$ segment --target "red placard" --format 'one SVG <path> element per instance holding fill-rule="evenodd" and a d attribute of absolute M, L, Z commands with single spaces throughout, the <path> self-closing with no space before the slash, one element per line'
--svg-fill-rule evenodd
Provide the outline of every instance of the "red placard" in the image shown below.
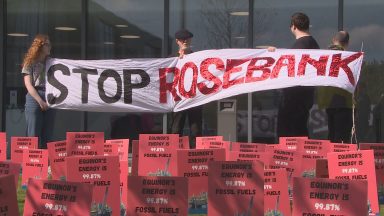
<path fill-rule="evenodd" d="M 24 150 L 23 156 L 22 171 L 22 180 L 21 185 L 25 187 L 28 183 L 28 179 L 30 178 L 39 179 L 47 179 L 48 175 L 48 150 L 38 149 L 26 149 L 28 150 Z"/>
<path fill-rule="evenodd" d="M 65 160 L 65 159 L 67 155 L 66 145 L 66 141 L 64 140 L 65 141 L 48 142 L 47 144 L 49 159 L 51 170 L 51 179 L 54 180 L 65 180 L 66 173 Z"/>
<path fill-rule="evenodd" d="M 154 215 L 158 216 L 167 215 L 175 215 L 186 216 L 187 212 L 188 192 L 187 179 L 183 177 L 152 177 L 132 176 L 128 176 L 128 201 L 129 205 L 127 209 L 127 215 L 147 215 L 151 216 Z"/>
<path fill-rule="evenodd" d="M 106 140 L 106 143 L 117 144 L 118 146 L 118 150 L 119 160 L 122 161 L 128 161 L 129 149 L 129 139 L 114 139 L 112 140 Z"/>
<path fill-rule="evenodd" d="M 301 139 L 298 143 L 297 150 L 309 155 L 315 155 L 319 156 L 326 157 L 328 152 L 331 152 L 332 149 L 331 148 L 330 141 L 328 140 L 323 140 L 305 139 Z M 313 159 L 317 159 L 319 158 L 315 158 Z"/>
<path fill-rule="evenodd" d="M 140 134 L 139 147 L 139 153 L 138 176 L 176 176 L 177 172 L 176 149 L 178 148 L 179 142 L 179 136 L 176 134 Z"/>
<path fill-rule="evenodd" d="M 126 211 L 127 205 L 128 207 L 127 198 L 127 190 L 128 172 L 128 161 L 121 161 L 120 159 L 120 191 L 121 207 L 121 211 Z"/>
<path fill-rule="evenodd" d="M 92 198 L 92 185 L 74 182 L 70 182 L 51 180 L 30 179 L 28 183 L 28 187 L 26 195 L 24 210 L 24 216 L 37 215 L 49 215 L 53 216 L 70 215 L 89 215 Z"/>
<path fill-rule="evenodd" d="M 218 161 L 211 161 L 209 164 L 209 178 L 208 182 L 209 186 L 208 197 L 208 215 L 211 216 L 236 215 L 263 215 L 264 209 L 263 187 L 264 171 L 263 165 L 260 161 L 246 162 Z"/>
<path fill-rule="evenodd" d="M 104 156 L 119 156 L 119 151 L 118 151 L 119 149 L 118 144 L 106 143 L 104 143 Z M 119 158 L 120 160 L 120 157 Z"/>
<path fill-rule="evenodd" d="M 93 195 L 91 213 L 96 212 L 104 208 L 104 212 L 108 213 L 112 212 L 112 216 L 120 216 L 120 179 L 118 170 L 119 164 L 119 160 L 118 156 L 77 156 L 75 157 L 70 157 L 66 158 L 67 172 L 67 180 L 69 181 L 93 184 Z"/>
<path fill-rule="evenodd" d="M 187 136 L 181 136 L 183 137 L 179 137 L 179 149 L 187 149 L 191 148 L 189 146 L 189 137 Z"/>
<path fill-rule="evenodd" d="M 131 170 L 130 172 L 132 176 L 138 176 L 138 171 L 139 155 L 139 141 L 137 140 L 133 140 L 132 143 L 132 157 Z"/>
<path fill-rule="evenodd" d="M 322 179 L 294 178 L 293 183 L 293 215 L 319 215 L 330 216 L 334 215 L 347 216 L 360 216 L 367 215 L 367 181 L 351 181 L 328 179 Z"/>
<path fill-rule="evenodd" d="M 265 167 L 267 167 L 270 169 L 274 169 L 285 168 L 288 172 L 288 182 L 290 186 L 292 177 L 297 177 L 301 176 L 302 156 L 303 155 L 295 150 L 282 149 L 278 149 L 274 148 L 276 149 L 267 149 L 267 153 L 270 152 L 270 160 L 266 159 L 265 158 L 265 162 L 269 164 Z"/>
<path fill-rule="evenodd" d="M 368 181 L 368 192 L 369 206 L 370 212 L 374 214 L 379 212 L 378 198 L 377 191 L 376 179 L 374 159 L 374 155 L 372 150 L 362 150 L 360 151 L 354 151 L 333 153 L 329 153 L 328 156 L 329 178 L 332 179 L 357 180 L 364 180 Z"/>
<path fill-rule="evenodd" d="M 308 137 L 279 137 L 279 144 L 282 148 L 286 147 L 285 148 L 293 150 L 297 149 L 297 146 L 301 144 L 298 143 L 304 140 L 308 139 Z"/>
<path fill-rule="evenodd" d="M 0 176 L 0 215 L 5 216 L 15 216 L 19 215 L 19 213 L 17 201 L 16 186 L 14 180 L 14 176 L 12 175 L 3 175 L 5 176 Z"/>
<path fill-rule="evenodd" d="M 378 194 L 380 202 L 381 203 L 383 202 L 384 198 L 384 144 L 382 143 L 360 143 L 360 150 L 373 150 L 374 152 L 375 167 L 376 175 L 376 181 L 378 189 Z"/>
<path fill-rule="evenodd" d="M 307 177 L 312 178 L 316 176 L 316 161 L 319 159 L 323 159 L 327 157 L 327 153 L 331 151 L 331 147 L 330 142 L 329 140 L 321 140 L 307 139 L 303 139 L 298 141 L 297 151 L 303 152 L 302 153 L 302 157 L 301 176 L 303 177 Z"/>
<path fill-rule="evenodd" d="M 197 212 L 200 214 L 207 214 L 207 208 L 208 179 L 208 162 L 213 160 L 218 161 L 225 161 L 225 149 L 192 149 L 190 150 L 177 150 L 178 177 L 188 177 L 188 200 L 190 211 Z"/>
<path fill-rule="evenodd" d="M 231 142 L 230 145 L 230 149 L 231 151 L 248 152 L 264 152 L 265 150 L 265 146 L 269 144 L 253 143 L 247 143 L 235 142 Z"/>
<path fill-rule="evenodd" d="M 196 149 L 204 149 L 208 147 L 205 147 L 203 142 L 210 141 L 222 141 L 223 139 L 223 137 L 221 136 L 207 136 L 203 137 L 196 137 Z"/>
<path fill-rule="evenodd" d="M 38 147 L 38 137 L 11 137 L 11 161 L 17 163 L 22 164 L 23 154 L 23 150 L 26 149 L 37 149 Z"/>
<path fill-rule="evenodd" d="M 0 132 L 0 161 L 5 161 L 6 159 L 6 153 L 7 155 L 6 151 L 7 147 L 6 140 L 6 133 L 4 132 Z"/>
<path fill-rule="evenodd" d="M 67 155 L 70 156 L 82 156 L 101 155 L 101 157 L 104 153 L 104 133 L 102 132 L 67 132 L 66 134 L 67 148 Z"/>
<path fill-rule="evenodd" d="M 20 172 L 21 164 L 10 162 L 12 161 L 0 161 L 0 176 L 7 175 L 13 175 L 15 179 L 15 183 L 16 187 L 18 185 L 18 181 Z"/>
<path fill-rule="evenodd" d="M 358 150 L 357 148 L 357 144 L 353 144 L 339 143 L 331 143 L 331 152 L 341 152 L 350 151 L 354 151 Z"/>
<path fill-rule="evenodd" d="M 203 141 L 202 148 L 198 148 L 200 149 L 204 149 L 217 148 L 223 148 L 227 150 L 228 152 L 230 148 L 230 142 L 228 141 Z"/>
<path fill-rule="evenodd" d="M 265 162 L 264 159 L 266 157 L 266 153 L 264 152 L 247 152 L 233 151 L 229 151 L 231 152 L 227 152 L 227 157 L 228 155 L 227 161 L 253 161 L 257 160 L 263 162 L 263 163 Z"/>
<path fill-rule="evenodd" d="M 319 159 L 317 160 L 316 161 L 316 178 L 329 178 L 328 165 L 328 160 L 326 159 Z"/>
<path fill-rule="evenodd" d="M 290 205 L 290 201 L 288 193 L 288 189 L 287 172 L 285 169 L 265 169 L 264 172 L 264 215 L 291 215 Z"/>

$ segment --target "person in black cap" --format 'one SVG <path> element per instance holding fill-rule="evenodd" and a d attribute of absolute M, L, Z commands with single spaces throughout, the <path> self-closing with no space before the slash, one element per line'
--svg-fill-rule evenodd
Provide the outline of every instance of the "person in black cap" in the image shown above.
<path fill-rule="evenodd" d="M 193 34 L 187 30 L 185 29 L 181 29 L 175 33 L 176 43 L 179 47 L 179 50 L 177 55 L 180 59 L 181 58 L 186 54 L 188 54 L 192 53 L 191 47 L 190 47 Z"/>
<path fill-rule="evenodd" d="M 191 149 L 195 148 L 195 138 L 202 135 L 202 106 L 197 106 L 199 107 L 194 107 L 187 110 L 172 113 L 171 134 L 179 134 L 181 137 L 183 134 L 183 129 L 185 122 L 187 116 L 188 118 L 190 129 L 190 147 Z M 183 58 L 187 54 L 192 53 L 191 47 L 191 43 L 193 35 L 192 33 L 185 29 L 181 29 L 175 33 L 176 43 L 179 47 L 177 55 L 179 58 Z"/>

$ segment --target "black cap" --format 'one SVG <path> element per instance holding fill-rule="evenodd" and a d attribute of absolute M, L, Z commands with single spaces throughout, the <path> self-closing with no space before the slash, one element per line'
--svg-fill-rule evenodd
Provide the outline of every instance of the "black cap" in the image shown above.
<path fill-rule="evenodd" d="M 175 38 L 181 40 L 179 39 L 183 40 L 188 39 L 193 37 L 193 34 L 187 30 L 186 29 L 182 29 L 178 31 L 175 34 Z"/>

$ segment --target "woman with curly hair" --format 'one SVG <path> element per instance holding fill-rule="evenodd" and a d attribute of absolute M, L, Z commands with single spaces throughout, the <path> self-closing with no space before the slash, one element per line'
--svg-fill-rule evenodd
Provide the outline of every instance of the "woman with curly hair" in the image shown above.
<path fill-rule="evenodd" d="M 26 127 L 27 136 L 38 137 L 39 139 L 39 148 L 46 148 L 47 137 L 49 129 L 45 127 L 46 123 L 50 120 L 50 115 L 47 104 L 45 100 L 45 62 L 50 54 L 51 46 L 48 35 L 40 35 L 36 35 L 28 51 L 25 55 L 22 66 L 22 73 L 24 76 L 24 83 L 28 92 L 26 96 L 25 112 L 27 128 Z"/>

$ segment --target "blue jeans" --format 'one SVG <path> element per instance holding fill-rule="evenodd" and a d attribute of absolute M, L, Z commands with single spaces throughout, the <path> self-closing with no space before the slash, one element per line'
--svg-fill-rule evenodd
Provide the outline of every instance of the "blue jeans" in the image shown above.
<path fill-rule="evenodd" d="M 46 111 L 42 111 L 37 101 L 28 93 L 26 96 L 25 112 L 26 122 L 27 127 L 26 128 L 26 132 L 27 136 L 32 137 L 38 137 L 39 141 L 39 148 L 43 149 L 47 149 L 47 141 L 51 141 L 53 127 L 53 123 L 54 111 L 50 109 Z M 42 99 L 45 100 L 45 91 L 41 90 L 37 91 Z"/>

